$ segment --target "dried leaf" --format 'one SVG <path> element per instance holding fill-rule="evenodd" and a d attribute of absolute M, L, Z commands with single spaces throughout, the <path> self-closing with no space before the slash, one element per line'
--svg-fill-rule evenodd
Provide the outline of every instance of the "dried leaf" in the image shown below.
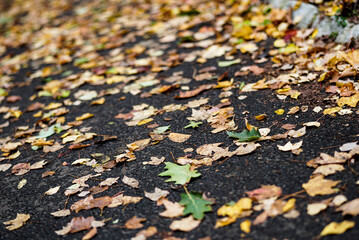
<path fill-rule="evenodd" d="M 174 142 L 181 143 L 186 141 L 192 136 L 188 134 L 174 133 L 170 133 L 168 136 L 169 139 Z"/>
<path fill-rule="evenodd" d="M 122 180 L 122 182 L 132 187 L 133 188 L 139 188 L 139 183 L 135 178 L 131 178 L 126 176 L 124 176 Z"/>
<path fill-rule="evenodd" d="M 102 187 L 103 186 L 110 186 L 116 183 L 118 182 L 116 181 L 120 178 L 118 177 L 116 178 L 108 178 L 101 182 L 101 183 L 98 185 Z"/>
<path fill-rule="evenodd" d="M 342 215 L 348 215 L 357 216 L 359 213 L 359 198 L 352 200 L 344 204 L 335 210 L 338 211 L 342 211 Z"/>
<path fill-rule="evenodd" d="M 57 193 L 61 186 L 56 186 L 58 187 L 51 188 L 44 193 L 46 195 L 53 195 Z"/>
<path fill-rule="evenodd" d="M 342 181 L 336 181 L 324 179 L 324 176 L 322 175 L 316 175 L 306 183 L 304 184 L 302 184 L 302 186 L 310 196 L 322 195 L 326 195 L 335 193 L 338 191 L 335 189 L 333 189 L 337 184 L 341 182 Z"/>
<path fill-rule="evenodd" d="M 62 217 L 67 216 L 71 214 L 71 211 L 68 209 L 64 209 L 50 213 L 52 215 L 55 217 Z"/>
<path fill-rule="evenodd" d="M 163 190 L 160 189 L 156 187 L 154 192 L 152 193 L 146 192 L 145 190 L 145 197 L 146 197 L 153 201 L 156 201 L 163 197 L 166 197 L 169 193 L 169 191 Z"/>
<path fill-rule="evenodd" d="M 4 225 L 10 225 L 5 228 L 11 231 L 17 229 L 21 227 L 30 219 L 30 215 L 28 214 L 20 214 L 18 212 L 16 218 L 2 223 L 6 224 Z"/>
<path fill-rule="evenodd" d="M 302 145 L 303 141 L 301 141 L 293 144 L 290 142 L 286 143 L 284 146 L 277 145 L 278 149 L 282 151 L 291 151 L 299 149 Z"/>
<path fill-rule="evenodd" d="M 313 216 L 324 210 L 328 207 L 328 205 L 324 203 L 311 203 L 313 204 L 308 204 L 307 209 L 307 214 Z"/>
<path fill-rule="evenodd" d="M 160 216 L 164 217 L 173 218 L 177 217 L 182 216 L 184 209 L 184 207 L 180 204 L 176 202 L 172 202 L 166 199 L 163 199 L 162 202 L 166 209 L 164 212 L 159 213 Z"/>
<path fill-rule="evenodd" d="M 140 223 L 146 221 L 146 218 L 138 218 L 137 216 L 133 216 L 131 219 L 127 220 L 124 226 L 125 228 L 130 229 L 135 229 L 142 228 L 144 224 Z"/>
<path fill-rule="evenodd" d="M 184 218 L 180 220 L 176 220 L 171 223 L 170 228 L 170 229 L 174 231 L 177 230 L 187 232 L 191 231 L 196 228 L 198 227 L 201 222 L 201 220 L 196 220 L 191 216 Z"/>

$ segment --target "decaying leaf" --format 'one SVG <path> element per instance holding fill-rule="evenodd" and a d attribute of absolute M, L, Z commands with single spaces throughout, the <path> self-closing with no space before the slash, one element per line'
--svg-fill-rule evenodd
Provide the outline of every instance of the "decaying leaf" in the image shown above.
<path fill-rule="evenodd" d="M 114 178 L 108 178 L 101 182 L 100 182 L 99 186 L 110 186 L 116 183 L 118 182 L 116 181 L 120 178 L 118 177 Z"/>
<path fill-rule="evenodd" d="M 30 215 L 28 214 L 20 214 L 18 212 L 16 218 L 2 223 L 6 224 L 4 225 L 10 225 L 5 228 L 11 231 L 17 229 L 21 227 L 30 219 Z"/>
<path fill-rule="evenodd" d="M 277 145 L 279 150 L 284 151 L 291 151 L 299 149 L 302 145 L 303 141 L 299 141 L 299 142 L 293 144 L 290 142 L 286 143 L 284 146 L 278 145 Z"/>
<path fill-rule="evenodd" d="M 131 238 L 131 240 L 140 240 L 147 239 L 147 238 L 152 236 L 156 234 L 157 232 L 157 228 L 153 226 L 151 226 L 146 229 L 142 230 L 139 232 L 138 232 L 134 238 Z"/>
<path fill-rule="evenodd" d="M 171 223 L 170 228 L 170 229 L 174 231 L 177 230 L 187 232 L 191 231 L 199 226 L 201 222 L 201 220 L 196 220 L 191 216 L 184 218 L 180 220 L 176 220 Z"/>
<path fill-rule="evenodd" d="M 165 157 L 157 158 L 159 157 L 151 157 L 150 159 L 152 160 L 150 161 L 143 162 L 144 165 L 158 165 L 165 161 Z"/>
<path fill-rule="evenodd" d="M 274 197 L 276 198 L 280 196 L 282 192 L 282 190 L 280 187 L 273 185 L 262 185 L 261 188 L 256 189 L 251 191 L 247 191 L 246 194 L 252 199 L 259 202 L 263 201 L 265 199 L 274 198 Z"/>

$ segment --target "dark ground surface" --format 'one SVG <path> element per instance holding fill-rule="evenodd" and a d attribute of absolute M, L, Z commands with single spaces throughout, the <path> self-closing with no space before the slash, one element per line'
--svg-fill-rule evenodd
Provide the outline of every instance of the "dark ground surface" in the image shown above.
<path fill-rule="evenodd" d="M 91 106 L 88 101 L 78 106 L 69 106 L 65 121 L 70 122 L 84 113 L 91 112 L 96 116 L 86 120 L 77 128 L 92 127 L 91 131 L 100 135 L 115 135 L 119 139 L 77 150 L 67 150 L 68 146 L 56 152 L 45 154 L 41 151 L 32 151 L 29 145 L 20 146 L 21 156 L 10 162 L 14 164 L 22 162 L 34 163 L 42 159 L 48 162 L 43 169 L 33 170 L 22 176 L 10 175 L 10 170 L 0 173 L 0 221 L 4 222 L 16 217 L 16 213 L 26 213 L 31 215 L 31 219 L 22 228 L 12 231 L 6 230 L 4 225 L 0 224 L 0 239 L 81 239 L 83 232 L 61 236 L 56 236 L 55 231 L 60 229 L 75 216 L 94 216 L 97 220 L 110 219 L 103 228 L 98 228 L 98 235 L 93 239 L 131 239 L 139 230 L 131 230 L 119 227 L 134 215 L 146 218 L 144 229 L 150 226 L 155 226 L 159 233 L 148 239 L 161 239 L 170 235 L 181 238 L 196 239 L 208 236 L 212 239 L 290 239 L 314 239 L 328 223 L 335 221 L 351 220 L 356 222 L 356 226 L 341 235 L 325 237 L 322 239 L 356 239 L 359 235 L 359 217 L 344 216 L 330 208 L 314 216 L 306 215 L 306 205 L 335 195 L 311 197 L 304 193 L 296 196 L 296 209 L 301 212 L 299 218 L 287 219 L 281 215 L 274 218 L 269 218 L 262 224 L 252 227 L 250 234 L 244 234 L 240 229 L 241 218 L 231 225 L 216 229 L 214 225 L 218 217 L 216 212 L 222 205 L 246 196 L 245 192 L 258 188 L 264 184 L 281 186 L 284 195 L 302 191 L 302 184 L 308 181 L 313 169 L 307 167 L 306 162 L 324 152 L 332 155 L 344 143 L 358 141 L 358 114 L 330 116 L 312 112 L 314 106 L 327 106 L 321 98 L 303 94 L 298 100 L 290 99 L 282 101 L 277 98 L 272 90 L 243 93 L 248 98 L 238 101 L 238 89 L 234 89 L 230 101 L 235 113 L 234 119 L 239 131 L 244 129 L 244 118 L 250 119 L 250 123 L 258 127 L 271 127 L 271 134 L 285 132 L 280 127 L 287 123 L 300 125 L 306 122 L 318 120 L 321 124 L 320 128 L 310 127 L 301 139 L 303 152 L 298 156 L 291 153 L 279 151 L 276 145 L 284 145 L 289 139 L 275 141 L 262 141 L 260 148 L 248 155 L 232 157 L 225 161 L 214 162 L 212 166 L 202 166 L 197 169 L 203 176 L 192 180 L 187 187 L 189 191 L 205 192 L 208 197 L 214 198 L 213 212 L 207 213 L 199 227 L 189 232 L 172 232 L 168 227 L 173 220 L 157 215 L 165 209 L 147 198 L 143 198 L 139 203 L 115 208 L 105 208 L 102 215 L 100 209 L 85 210 L 60 218 L 54 218 L 49 213 L 69 206 L 80 199 L 76 196 L 66 197 L 63 193 L 74 179 L 94 172 L 92 168 L 87 166 L 72 166 L 71 162 L 77 159 L 89 157 L 94 153 L 103 153 L 111 158 L 123 152 L 127 144 L 147 137 L 152 130 L 142 126 L 128 127 L 123 120 L 113 118 L 120 112 L 130 112 L 133 105 L 144 103 L 160 108 L 171 103 L 184 104 L 193 99 L 178 100 L 174 98 L 179 90 L 146 98 L 123 93 L 107 96 L 105 105 Z M 133 177 L 139 181 L 140 189 L 134 189 L 120 182 L 95 197 L 110 196 L 122 191 L 127 195 L 144 197 L 144 190 L 152 193 L 155 187 L 170 191 L 169 200 L 179 202 L 183 188 L 174 189 L 158 175 L 163 169 L 164 165 L 154 166 L 141 164 L 152 156 L 165 157 L 167 161 L 173 161 L 172 154 L 176 157 L 184 156 L 183 149 L 191 147 L 196 148 L 207 143 L 223 142 L 225 146 L 230 146 L 233 142 L 225 132 L 214 134 L 210 132 L 212 128 L 206 123 L 195 129 L 183 129 L 188 123 L 187 117 L 191 116 L 191 108 L 183 111 L 168 112 L 154 116 L 154 122 L 160 126 L 171 125 L 171 132 L 191 134 L 190 139 L 182 144 L 172 142 L 167 138 L 160 142 L 135 153 L 136 161 L 120 163 L 110 171 L 103 172 L 99 179 L 90 179 L 87 183 L 92 186 L 109 177 Z M 43 84 L 40 78 L 35 78 L 29 86 L 12 88 L 9 95 L 20 95 L 23 100 L 15 103 L 2 102 L 0 106 L 18 106 L 24 113 L 18 120 L 14 121 L 0 133 L 0 139 L 13 135 L 16 127 L 26 125 L 32 126 L 38 120 L 32 117 L 33 112 L 24 112 L 30 103 L 27 99 L 32 95 L 37 93 L 36 87 Z M 325 178 L 342 181 L 339 185 L 340 192 L 350 200 L 358 197 L 358 176 L 347 170 Z M 195 63 L 183 63 L 157 75 L 163 77 L 168 77 L 177 71 L 184 71 L 183 77 L 191 78 L 194 72 L 193 68 L 200 69 L 206 66 L 216 66 L 220 57 L 203 64 Z M 253 64 L 249 56 L 239 53 L 235 55 L 242 59 L 241 64 L 225 68 L 218 68 L 215 72 L 217 76 L 227 71 L 229 76 L 233 76 L 240 67 Z M 292 106 L 309 105 L 309 111 L 293 115 L 276 115 L 273 110 L 282 108 L 288 111 Z M 210 98 L 209 106 L 220 104 L 219 94 L 222 89 L 212 89 L 197 96 Z M 14 75 L 14 82 L 22 82 L 27 79 L 26 72 L 41 69 L 43 65 L 36 68 L 26 68 Z M 235 82 L 253 83 L 261 78 L 248 73 L 247 77 L 235 77 Z M 61 185 L 60 192 L 51 196 L 42 196 L 50 187 Z M 90 89 L 98 91 L 112 86 L 97 86 L 83 85 L 78 89 Z M 313 89 L 324 89 L 318 82 L 308 83 L 307 89 Z M 254 116 L 264 113 L 269 117 L 264 121 L 255 121 Z M 42 178 L 41 173 L 56 169 L 56 173 L 50 177 Z M 22 178 L 27 179 L 27 184 L 21 189 L 16 188 Z M 271 48 L 271 41 L 261 43 L 266 52 Z M 204 82 L 192 81 L 189 85 L 192 90 Z M 49 104 L 53 99 L 44 97 L 37 100 Z M 69 64 L 62 66 L 62 72 L 75 67 Z M 7 53 L 17 54 L 22 49 L 10 49 Z M 359 172 L 359 164 L 351 164 L 352 169 Z M 60 140 L 61 133 L 50 138 Z M 255 212 L 249 219 L 254 219 L 259 213 Z M 128 42 L 123 48 L 135 45 Z M 143 40 L 138 37 L 135 43 L 139 43 Z M 117 224 L 111 224 L 115 219 L 119 219 Z M 117 100 L 123 96 L 127 98 L 122 101 Z M 69 98 L 76 101 L 72 93 Z M 63 167 L 64 161 L 70 164 Z M 207 83 L 216 83 L 215 79 Z M 170 49 L 177 46 L 173 43 Z M 96 138 L 87 142 L 93 143 Z M 270 67 L 266 71 L 274 71 Z"/>

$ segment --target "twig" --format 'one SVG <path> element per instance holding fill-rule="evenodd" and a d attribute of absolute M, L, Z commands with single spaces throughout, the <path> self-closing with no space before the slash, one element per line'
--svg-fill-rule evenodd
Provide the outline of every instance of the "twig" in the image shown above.
<path fill-rule="evenodd" d="M 301 190 L 299 191 L 294 193 L 284 196 L 281 198 L 279 199 L 284 200 L 290 197 L 293 197 L 302 193 L 306 191 L 305 190 Z"/>

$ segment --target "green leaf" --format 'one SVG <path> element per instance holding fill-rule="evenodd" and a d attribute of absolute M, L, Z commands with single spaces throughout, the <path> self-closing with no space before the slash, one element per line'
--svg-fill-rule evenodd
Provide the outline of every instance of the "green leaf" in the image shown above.
<path fill-rule="evenodd" d="M 203 122 L 199 121 L 200 122 L 191 121 L 190 122 L 190 123 L 183 128 L 189 128 L 190 127 L 195 128 L 200 127 L 198 126 L 203 124 Z"/>
<path fill-rule="evenodd" d="M 259 132 L 259 131 L 254 128 L 253 127 L 251 131 L 249 131 L 246 129 L 240 133 L 238 133 L 227 131 L 228 136 L 234 138 L 238 138 L 239 141 L 243 142 L 247 142 L 256 140 L 260 138 L 261 136 Z"/>
<path fill-rule="evenodd" d="M 170 125 L 166 126 L 157 127 L 153 132 L 157 134 L 161 134 L 169 130 L 170 126 Z"/>
<path fill-rule="evenodd" d="M 46 138 L 56 133 L 59 133 L 64 130 L 62 129 L 60 124 L 58 123 L 54 125 L 53 125 L 46 129 L 42 129 L 39 133 L 39 135 L 35 138 L 37 139 Z"/>
<path fill-rule="evenodd" d="M 218 64 L 219 67 L 227 67 L 241 62 L 241 60 L 239 59 L 234 59 L 236 60 L 228 61 L 219 61 Z"/>
<path fill-rule="evenodd" d="M 75 66 L 76 65 L 81 65 L 81 64 L 89 62 L 89 59 L 85 57 L 82 57 L 77 59 L 74 61 Z"/>
<path fill-rule="evenodd" d="M 181 194 L 181 200 L 179 203 L 185 206 L 185 208 L 183 212 L 183 215 L 192 214 L 195 219 L 203 219 L 205 211 L 206 212 L 212 211 L 212 209 L 210 205 L 213 203 L 211 202 L 203 199 L 201 194 L 199 193 L 192 192 L 188 194 L 184 193 Z"/>
<path fill-rule="evenodd" d="M 159 176 L 167 176 L 171 177 L 164 182 L 168 182 L 173 181 L 177 184 L 183 185 L 189 182 L 191 178 L 199 177 L 202 174 L 197 172 L 197 170 L 191 171 L 190 169 L 190 165 L 188 164 L 181 166 L 174 163 L 169 162 L 165 162 L 165 169 L 167 169 L 167 170 L 159 174 Z"/>

